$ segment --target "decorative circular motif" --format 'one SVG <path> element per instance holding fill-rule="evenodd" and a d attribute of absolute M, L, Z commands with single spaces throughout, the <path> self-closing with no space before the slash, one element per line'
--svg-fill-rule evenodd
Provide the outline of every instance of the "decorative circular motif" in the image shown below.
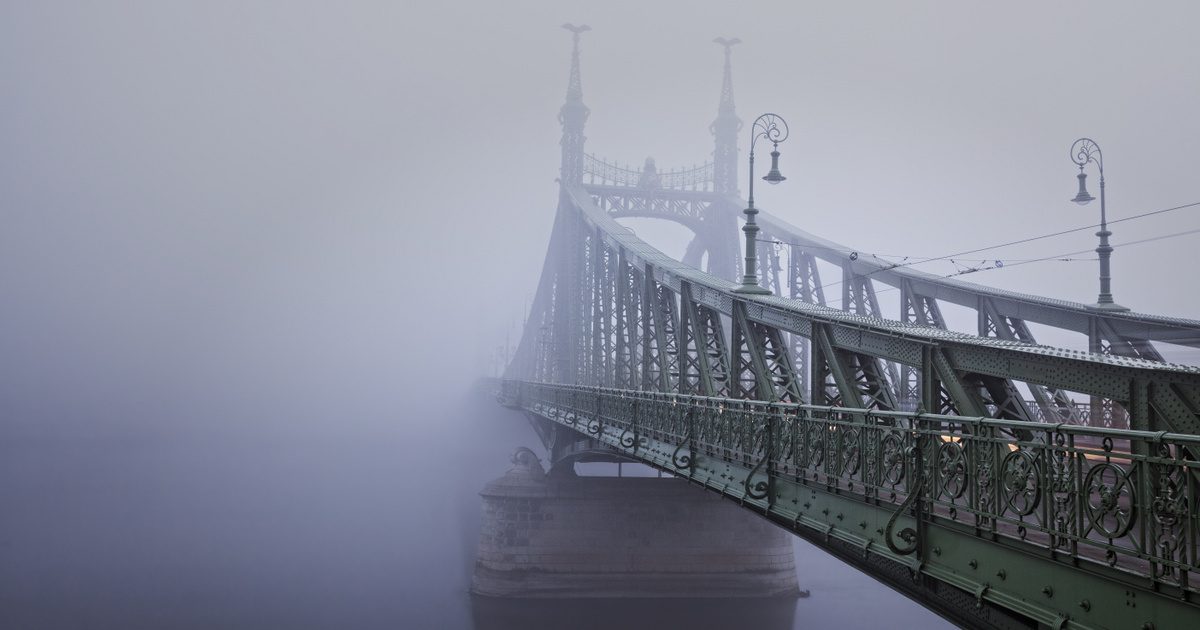
<path fill-rule="evenodd" d="M 904 477 L 905 463 L 902 437 L 897 432 L 889 432 L 882 440 L 881 476 L 884 481 L 893 486 L 898 484 Z"/>
<path fill-rule="evenodd" d="M 824 456 L 825 450 L 823 440 L 817 439 L 812 444 L 810 459 L 810 466 L 817 467 L 821 466 L 824 460 Z"/>
<path fill-rule="evenodd" d="M 1118 538 L 1124 536 L 1132 526 L 1135 515 L 1135 490 L 1127 472 L 1117 465 L 1106 462 L 1093 466 L 1085 479 L 1084 486 L 1086 493 L 1086 507 L 1089 520 L 1097 531 L 1110 538 Z"/>
<path fill-rule="evenodd" d="M 1097 162 L 1103 171 L 1102 162 L 1102 154 L 1097 144 L 1092 140 L 1088 138 L 1080 138 L 1074 142 L 1071 148 L 1071 158 L 1074 163 L 1081 167 L 1085 166 L 1089 162 Z"/>
<path fill-rule="evenodd" d="M 1020 516 L 1030 515 L 1036 508 L 1039 502 L 1041 493 L 1039 476 L 1035 459 L 1030 453 L 1024 450 L 1017 450 L 1009 453 L 1001 463 L 1002 494 L 1006 505 Z"/>
<path fill-rule="evenodd" d="M 693 459 L 691 451 L 684 451 L 684 445 L 681 445 L 676 448 L 672 455 L 672 464 L 678 469 L 686 469 L 691 467 Z"/>
<path fill-rule="evenodd" d="M 938 472 L 939 486 L 943 495 L 953 499 L 961 497 L 967 488 L 966 478 L 967 474 L 965 458 L 961 444 L 954 442 L 942 442 L 938 450 Z"/>
<path fill-rule="evenodd" d="M 781 143 L 787 139 L 789 134 L 789 129 L 784 119 L 773 113 L 767 113 L 758 117 L 752 125 L 752 143 L 761 137 L 775 144 Z"/>
<path fill-rule="evenodd" d="M 851 476 L 857 474 L 860 465 L 859 435 L 857 430 L 850 430 L 843 439 L 843 444 L 847 444 L 842 450 L 842 471 L 844 475 Z"/>

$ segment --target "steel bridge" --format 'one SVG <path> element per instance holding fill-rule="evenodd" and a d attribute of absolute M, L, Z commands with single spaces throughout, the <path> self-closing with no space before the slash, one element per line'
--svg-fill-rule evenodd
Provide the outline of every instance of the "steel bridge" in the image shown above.
<path fill-rule="evenodd" d="M 758 272 L 773 296 L 733 292 L 739 274 L 737 138 L 741 123 L 735 112 L 730 64 L 731 41 L 724 40 L 725 66 L 711 162 L 697 168 L 661 170 L 649 159 L 641 170 L 615 165 L 585 153 L 579 29 L 575 30 L 566 103 L 561 107 L 562 161 L 558 207 L 548 251 L 520 344 L 500 386 L 501 402 L 529 413 L 555 464 L 615 457 L 640 461 L 715 491 L 825 549 L 963 626 L 989 628 L 1200 628 L 1200 520 L 1194 507 L 1200 492 L 1200 368 L 1163 363 L 1156 342 L 1200 348 L 1200 321 L 1149 315 L 990 288 L 850 255 L 855 250 L 806 232 L 764 211 L 759 220 L 766 237 L 787 245 L 759 249 Z M 650 217 L 677 221 L 695 234 L 681 261 L 663 254 L 616 221 L 624 217 Z M 1029 323 L 1087 334 L 1090 352 L 1036 345 Z M 939 308 L 945 302 L 975 310 L 978 334 L 949 331 Z M 841 310 L 826 306 L 817 261 L 841 268 Z M 900 290 L 898 319 L 886 319 L 875 293 L 879 284 Z"/>

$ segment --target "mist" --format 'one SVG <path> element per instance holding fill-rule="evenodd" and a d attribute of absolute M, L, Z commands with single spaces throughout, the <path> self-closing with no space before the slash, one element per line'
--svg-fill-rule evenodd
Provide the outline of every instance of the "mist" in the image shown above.
<path fill-rule="evenodd" d="M 339 626 L 470 627 L 465 595 L 480 485 L 505 471 L 512 447 L 537 442 L 523 420 L 470 394 L 478 378 L 498 373 L 498 348 L 515 344 L 544 259 L 558 194 L 559 124 L 571 48 L 562 22 L 588 23 L 581 59 L 589 152 L 639 166 L 649 155 L 663 168 L 706 162 L 720 89 L 722 54 L 713 36 L 738 36 L 732 68 L 738 112 L 744 122 L 767 110 L 786 116 L 793 130 L 781 163 L 789 181 L 759 193 L 759 206 L 809 231 L 890 260 L 933 256 L 1095 223 L 1096 208 L 1071 205 L 1077 170 L 1067 157 L 1072 140 L 1087 135 L 1104 146 L 1110 220 L 1198 201 L 1193 153 L 1200 135 L 1200 51 L 1193 34 L 1200 7 L 1188 2 L 949 3 L 527 2 L 504 3 L 262 2 L 9 2 L 0 7 L 0 455 L 0 625 L 19 627 Z M 1122 247 L 1126 243 L 1200 228 L 1196 207 L 1114 226 L 1113 293 L 1135 311 L 1195 318 L 1200 304 L 1190 277 L 1198 235 Z M 1095 262 L 1037 263 L 967 275 L 976 283 L 1083 302 L 1095 301 Z M 988 253 L 987 259 L 1026 259 L 1093 247 L 1091 230 Z M 671 226 L 630 222 L 649 241 L 677 256 L 690 235 Z M 1039 341 L 1079 347 L 1087 341 L 1047 332 Z M 1198 365 L 1194 351 L 1176 349 L 1167 359 Z M 974 262 L 920 268 L 946 275 Z M 422 581 L 413 566 L 443 577 Z"/>

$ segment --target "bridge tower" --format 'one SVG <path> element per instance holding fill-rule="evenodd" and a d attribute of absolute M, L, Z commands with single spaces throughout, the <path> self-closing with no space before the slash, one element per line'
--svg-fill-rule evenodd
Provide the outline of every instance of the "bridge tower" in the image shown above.
<path fill-rule="evenodd" d="M 580 35 L 592 29 L 586 25 L 577 26 L 567 23 L 562 26 L 573 33 L 573 46 L 566 100 L 560 110 L 559 121 L 563 128 L 561 143 L 562 156 L 560 177 L 563 184 L 577 184 L 582 181 L 585 143 L 584 128 L 590 112 L 589 108 L 583 103 L 580 67 Z"/>
<path fill-rule="evenodd" d="M 704 232 L 698 234 L 690 250 L 698 252 L 702 249 L 708 252 L 707 270 L 717 276 L 728 279 L 736 279 L 740 274 L 740 252 L 737 237 L 737 213 L 741 210 L 738 198 L 738 136 L 742 128 L 742 120 L 737 116 L 733 91 L 731 57 L 732 47 L 740 43 L 741 39 L 718 37 L 712 41 L 723 47 L 724 61 L 723 78 L 717 116 L 708 128 L 714 137 L 713 168 L 713 189 L 715 199 L 710 202 L 704 213 Z"/>
<path fill-rule="evenodd" d="M 542 333 L 540 342 L 548 346 L 544 350 L 553 359 L 533 368 L 543 379 L 574 384 L 579 378 L 578 353 L 582 350 L 583 288 L 581 281 L 584 265 L 583 252 L 571 246 L 581 238 L 580 225 L 569 208 L 567 188 L 581 184 L 584 171 L 584 129 L 591 110 L 583 103 L 580 63 L 580 34 L 591 30 L 589 26 L 566 23 L 562 27 L 572 33 L 572 55 L 566 97 L 559 114 L 559 121 L 562 126 L 560 182 L 560 201 L 553 230 L 550 259 L 558 261 L 559 265 L 552 283 L 545 287 L 539 287 L 534 306 L 544 310 L 547 303 L 560 304 L 539 327 Z"/>
<path fill-rule="evenodd" d="M 732 84 L 731 53 L 733 45 L 741 43 L 740 39 L 718 37 L 712 41 L 724 47 L 724 66 L 723 79 L 717 117 L 710 126 L 710 132 L 714 135 L 715 145 L 713 157 L 713 173 L 714 191 L 720 194 L 736 196 L 738 192 L 738 135 L 742 127 L 742 122 L 736 114 Z"/>

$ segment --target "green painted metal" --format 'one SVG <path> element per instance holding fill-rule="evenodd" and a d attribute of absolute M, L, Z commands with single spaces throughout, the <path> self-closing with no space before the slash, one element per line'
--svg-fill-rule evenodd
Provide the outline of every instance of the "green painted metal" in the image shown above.
<path fill-rule="evenodd" d="M 961 624 L 979 627 L 1144 628 L 1195 628 L 1200 624 L 1200 557 L 1200 518 L 1193 510 L 1200 465 L 1187 454 L 1200 448 L 1200 436 L 928 414 L 817 406 L 505 380 L 501 401 L 590 437 L 624 454 L 717 492 L 846 558 L 873 563 L 874 574 L 927 599 L 923 602 Z"/>
<path fill-rule="evenodd" d="M 536 424 L 555 458 L 610 450 L 688 478 L 788 528 L 967 627 L 1200 628 L 1197 587 L 1200 426 L 1200 367 L 1164 364 L 1152 341 L 1200 347 L 1200 321 L 1131 313 L 983 287 L 876 261 L 762 213 L 762 234 L 789 244 L 787 300 L 778 273 L 784 270 L 774 246 L 757 255 L 751 238 L 742 272 L 750 278 L 758 267 L 771 294 L 738 292 L 731 283 L 737 274 L 736 129 L 726 42 L 726 70 L 714 163 L 682 170 L 621 167 L 586 154 L 577 38 L 586 27 L 571 27 L 575 44 L 563 123 L 561 188 L 550 248 L 504 390 L 504 400 L 541 418 Z M 673 220 L 696 232 L 681 262 L 664 255 L 614 220 L 634 216 Z M 1086 333 L 1090 353 L 1036 345 L 1027 322 Z M 978 311 L 979 337 L 946 330 L 938 304 L 943 300 Z M 826 308 L 816 260 L 843 268 L 843 310 Z M 901 320 L 885 320 L 874 291 L 878 281 L 901 289 Z"/>

